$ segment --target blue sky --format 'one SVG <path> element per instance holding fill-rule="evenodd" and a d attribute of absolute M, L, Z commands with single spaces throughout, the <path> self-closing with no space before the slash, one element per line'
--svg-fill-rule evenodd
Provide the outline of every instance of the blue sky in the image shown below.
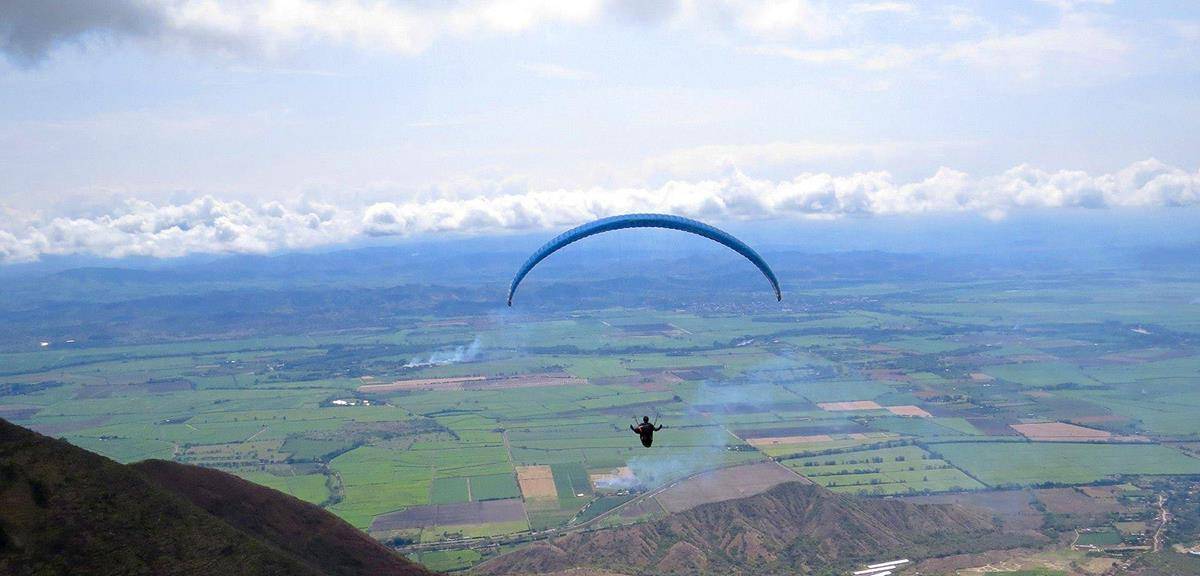
<path fill-rule="evenodd" d="M 1200 199 L 1200 4 L 1186 1 L 824 2 L 813 0 L 614 1 L 108 0 L 75 3 L 5 0 L 0 12 L 0 262 L 29 261 L 48 254 L 175 256 L 199 252 L 270 252 L 336 244 L 367 237 L 499 232 L 561 227 L 619 212 L 669 211 L 721 222 L 966 213 L 997 221 L 1023 211 L 1193 206 Z"/>

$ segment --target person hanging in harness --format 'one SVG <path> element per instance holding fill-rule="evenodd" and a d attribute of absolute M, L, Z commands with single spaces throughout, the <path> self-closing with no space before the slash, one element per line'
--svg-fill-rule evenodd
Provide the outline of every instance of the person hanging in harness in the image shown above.
<path fill-rule="evenodd" d="M 648 448 L 652 446 L 653 440 L 653 433 L 664 428 L 664 426 L 656 426 L 651 423 L 648 416 L 643 416 L 642 422 L 636 426 L 631 425 L 630 429 L 639 435 L 643 446 Z"/>

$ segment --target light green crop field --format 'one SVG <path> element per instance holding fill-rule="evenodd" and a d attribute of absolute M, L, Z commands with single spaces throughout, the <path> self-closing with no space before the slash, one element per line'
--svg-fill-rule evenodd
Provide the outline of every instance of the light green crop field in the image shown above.
<path fill-rule="evenodd" d="M 425 527 L 422 541 L 560 527 L 575 517 L 590 518 L 628 498 L 593 486 L 590 477 L 629 467 L 635 490 L 648 490 L 703 470 L 772 457 L 833 491 L 871 496 L 976 490 L 994 486 L 1092 483 L 1117 475 L 1198 474 L 1200 460 L 1166 445 L 1200 439 L 1200 316 L 1190 302 L 1200 283 L 1148 279 L 1123 285 L 1049 282 L 894 282 L 804 287 L 802 306 L 741 313 L 609 308 L 561 314 L 518 313 L 444 317 L 419 315 L 392 327 L 205 342 L 197 341 L 0 353 L 0 416 L 123 462 L 163 458 L 215 467 L 318 504 L 365 530 L 378 515 L 416 506 L 520 498 L 516 466 L 550 465 L 558 498 L 527 507 L 529 522 Z M 1138 438 L 1135 444 L 1030 443 L 1014 433 L 1010 425 L 1030 420 L 1070 421 Z M 831 411 L 816 404 L 867 400 L 886 406 L 916 405 L 932 418 L 899 417 L 883 409 Z M 362 385 L 441 377 L 475 377 L 456 386 L 418 385 L 406 390 L 358 391 Z M 476 552 L 420 553 L 432 567 L 465 568 L 481 560 Z M 644 414 L 666 425 L 648 450 L 627 427 Z M 797 437 L 789 443 L 754 448 L 742 438 Z"/>
<path fill-rule="evenodd" d="M 813 481 L 836 492 L 869 495 L 889 495 L 928 491 L 933 492 L 982 489 L 984 486 L 943 460 L 932 457 L 929 453 L 917 446 L 903 446 L 891 448 L 853 451 L 827 455 L 782 460 L 784 464 Z"/>
<path fill-rule="evenodd" d="M 249 481 L 281 491 L 299 499 L 315 504 L 319 504 L 327 500 L 329 496 L 326 476 L 319 474 L 313 474 L 285 476 L 264 472 L 250 471 L 252 472 L 240 472 L 239 475 Z"/>
<path fill-rule="evenodd" d="M 1116 475 L 1161 474 L 1200 474 L 1200 459 L 1192 458 L 1177 450 L 1165 446 L 1136 444 L 1025 443 L 952 443 L 936 445 L 936 452 L 953 464 L 961 468 L 990 486 L 1025 485 L 1044 483 L 1085 484 Z"/>

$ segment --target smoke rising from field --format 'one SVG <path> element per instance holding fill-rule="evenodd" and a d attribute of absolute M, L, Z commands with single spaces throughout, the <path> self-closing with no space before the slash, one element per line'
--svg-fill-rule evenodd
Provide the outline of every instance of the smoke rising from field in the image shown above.
<path fill-rule="evenodd" d="M 469 345 L 461 345 L 449 350 L 442 350 L 433 352 L 426 358 L 414 357 L 403 367 L 407 368 L 414 368 L 445 365 L 471 361 L 477 358 L 481 349 L 481 341 L 477 335 Z"/>
<path fill-rule="evenodd" d="M 698 421 L 696 426 L 663 429 L 656 441 L 656 452 L 637 456 L 627 462 L 633 473 L 633 477 L 624 488 L 642 487 L 653 488 L 708 469 L 723 461 L 730 446 L 739 444 L 736 438 L 722 425 L 699 414 L 686 415 Z M 745 386 L 734 384 L 721 385 L 705 381 L 700 385 L 691 404 L 721 412 L 733 407 L 762 401 L 749 394 Z M 678 447 L 664 446 L 665 435 L 687 435 L 686 445 Z"/>

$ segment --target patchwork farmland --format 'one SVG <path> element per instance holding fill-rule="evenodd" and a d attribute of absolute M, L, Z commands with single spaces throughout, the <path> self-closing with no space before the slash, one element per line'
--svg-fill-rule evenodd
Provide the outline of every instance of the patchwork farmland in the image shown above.
<path fill-rule="evenodd" d="M 1171 297 L 1146 306 L 1148 295 L 1132 285 L 1093 296 L 1051 282 L 1038 288 L 1037 297 L 1073 302 L 1071 309 L 1010 300 L 1009 284 L 1000 282 L 815 286 L 795 308 L 696 312 L 608 307 L 562 314 L 548 311 L 521 317 L 468 313 L 448 318 L 413 317 L 400 326 L 257 338 L 0 353 L 0 416 L 123 461 L 163 458 L 220 468 L 326 508 L 354 525 L 446 569 L 467 568 L 505 545 L 584 528 L 643 522 L 714 502 L 756 494 L 784 482 L 812 482 L 836 493 L 971 503 L 1013 511 L 1011 521 L 1034 527 L 1044 508 L 1074 518 L 1098 519 L 1079 510 L 1128 511 L 1131 490 L 1108 496 L 1079 491 L 1200 473 L 1200 432 L 1194 415 L 1200 410 L 1200 317 L 1180 300 L 1197 286 L 1170 284 Z M 644 415 L 667 425 L 647 450 L 628 427 Z M 425 362 L 476 343 L 479 351 L 459 362 Z M 1131 522 L 1104 532 L 1137 535 Z M 1130 331 L 1133 317 L 1154 334 Z"/>

